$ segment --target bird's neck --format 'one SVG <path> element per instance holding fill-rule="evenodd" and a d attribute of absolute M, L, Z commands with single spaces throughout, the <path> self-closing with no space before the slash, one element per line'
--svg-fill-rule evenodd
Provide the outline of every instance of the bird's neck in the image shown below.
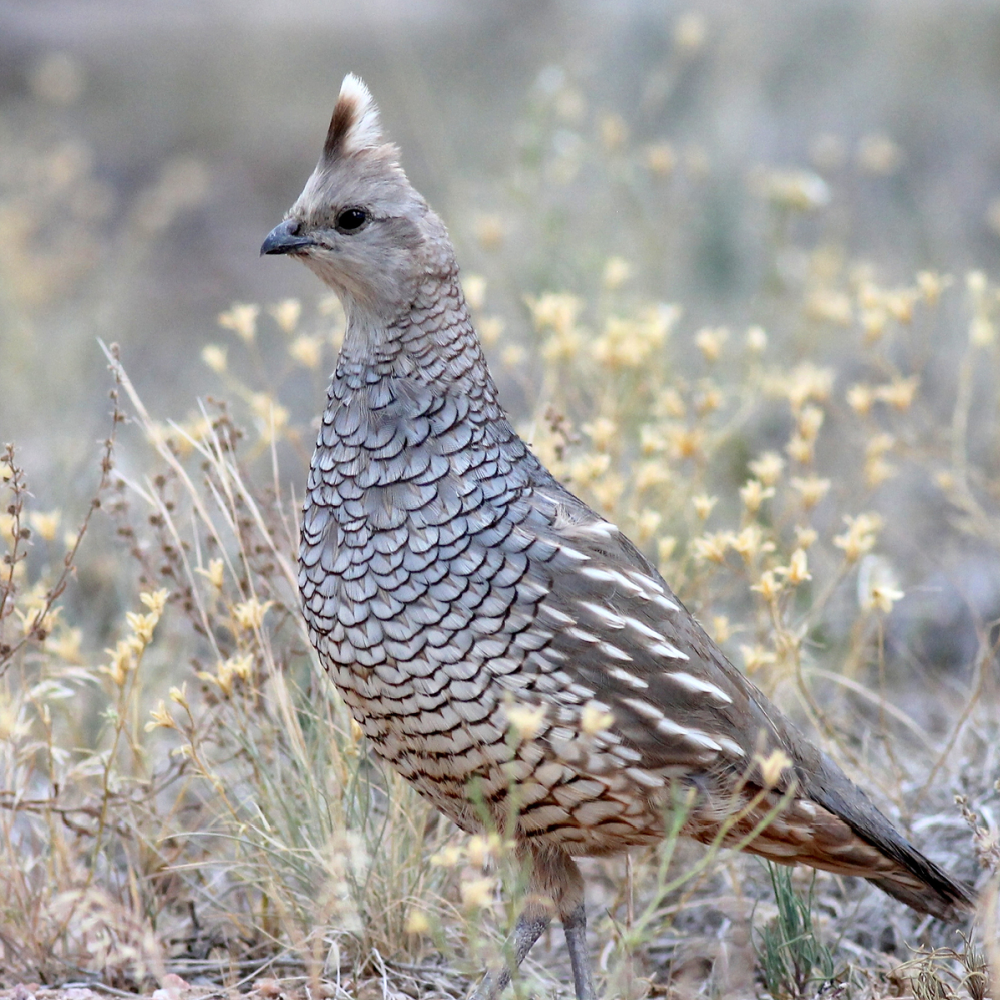
<path fill-rule="evenodd" d="M 375 314 L 357 303 L 347 303 L 348 323 L 334 378 L 360 389 L 386 378 L 407 379 L 428 387 L 437 395 L 459 394 L 467 396 L 476 408 L 493 416 L 501 416 L 494 383 L 488 369 L 458 278 L 457 267 L 442 273 L 425 276 L 414 288 L 407 304 L 389 316 Z"/>

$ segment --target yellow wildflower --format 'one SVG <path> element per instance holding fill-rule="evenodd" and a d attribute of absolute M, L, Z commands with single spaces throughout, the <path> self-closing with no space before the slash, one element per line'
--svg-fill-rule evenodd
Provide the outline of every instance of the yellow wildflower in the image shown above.
<path fill-rule="evenodd" d="M 301 304 L 299 300 L 294 298 L 287 298 L 269 307 L 268 311 L 274 319 L 281 330 L 287 334 L 293 333 L 298 324 L 301 314 Z"/>
<path fill-rule="evenodd" d="M 260 310 L 258 305 L 254 304 L 236 303 L 228 311 L 221 313 L 218 317 L 219 325 L 236 333 L 246 344 L 254 340 L 256 332 L 256 322 Z"/>
<path fill-rule="evenodd" d="M 463 861 L 463 854 L 462 849 L 454 845 L 446 845 L 441 851 L 431 856 L 429 860 L 431 864 L 437 867 L 442 867 L 453 868 Z"/>
<path fill-rule="evenodd" d="M 697 562 L 713 562 L 719 564 L 725 563 L 726 553 L 732 543 L 734 537 L 731 532 L 721 532 L 713 534 L 708 534 L 692 539 L 689 544 L 689 550 Z"/>
<path fill-rule="evenodd" d="M 253 661 L 252 653 L 231 657 L 218 663 L 215 676 L 203 673 L 199 675 L 204 679 L 214 682 L 227 696 L 231 695 L 236 677 L 243 680 L 248 679 L 252 671 Z"/>
<path fill-rule="evenodd" d="M 218 374 L 225 372 L 227 365 L 227 348 L 214 344 L 208 344 L 202 348 L 201 355 L 202 361 L 212 370 Z"/>
<path fill-rule="evenodd" d="M 589 436 L 598 452 L 607 452 L 614 441 L 618 432 L 618 425 L 612 420 L 606 417 L 599 417 L 593 421 L 582 426 L 582 430 Z"/>
<path fill-rule="evenodd" d="M 279 438 L 283 429 L 288 425 L 290 415 L 288 410 L 274 399 L 269 393 L 259 392 L 252 395 L 250 402 L 251 407 L 257 417 L 262 439 L 266 442 Z"/>
<path fill-rule="evenodd" d="M 613 256 L 606 261 L 602 277 L 602 281 L 605 288 L 612 291 L 619 289 L 624 285 L 631 275 L 631 266 L 623 257 Z"/>
<path fill-rule="evenodd" d="M 463 906 L 469 910 L 485 908 L 491 904 L 494 896 L 495 888 L 495 880 L 491 877 L 483 877 L 478 879 L 463 881 L 460 886 L 460 892 Z"/>
<path fill-rule="evenodd" d="M 140 601 L 144 605 L 158 618 L 162 613 L 169 597 L 169 591 L 162 588 L 155 591 L 140 593 Z"/>
<path fill-rule="evenodd" d="M 217 591 L 221 591 L 224 581 L 224 564 L 222 559 L 218 558 L 209 561 L 207 569 L 200 567 L 195 568 L 197 573 L 207 578 L 212 587 Z"/>
<path fill-rule="evenodd" d="M 267 601 L 262 604 L 254 597 L 246 601 L 235 605 L 233 609 L 233 615 L 239 627 L 247 631 L 261 628 L 266 611 L 273 605 L 275 601 Z"/>
<path fill-rule="evenodd" d="M 731 546 L 748 565 L 760 552 L 774 547 L 770 543 L 766 546 L 763 541 L 763 532 L 760 525 L 755 522 L 743 528 L 730 542 Z"/>
<path fill-rule="evenodd" d="M 486 277 L 476 274 L 472 274 L 464 277 L 462 284 L 466 301 L 471 309 L 477 311 L 483 307 L 487 285 Z"/>
<path fill-rule="evenodd" d="M 152 641 L 153 632 L 159 616 L 155 614 L 149 614 L 145 615 L 132 612 L 126 612 L 126 620 L 139 644 L 144 647 Z"/>
<path fill-rule="evenodd" d="M 720 645 L 728 641 L 732 631 L 728 617 L 721 615 L 713 616 L 712 625 L 713 638 Z"/>
<path fill-rule="evenodd" d="M 171 713 L 165 706 L 165 702 L 161 699 L 158 703 L 157 707 L 150 711 L 151 721 L 147 722 L 144 728 L 147 733 L 158 728 L 176 729 L 179 728 Z"/>
<path fill-rule="evenodd" d="M 808 570 L 807 552 L 802 548 L 797 548 L 792 554 L 789 565 L 775 570 L 776 573 L 781 573 L 789 585 L 796 586 L 813 578 Z"/>
<path fill-rule="evenodd" d="M 774 486 L 780 477 L 784 467 L 785 463 L 779 454 L 773 451 L 763 453 L 758 459 L 749 462 L 748 466 L 750 470 L 765 486 L 770 487 Z"/>
<path fill-rule="evenodd" d="M 857 414 L 862 415 L 869 413 L 876 397 L 875 391 L 871 386 L 864 384 L 855 384 L 848 389 L 846 395 L 846 400 L 848 404 Z"/>
<path fill-rule="evenodd" d="M 847 526 L 847 531 L 833 539 L 833 544 L 842 549 L 848 562 L 854 562 L 873 548 L 877 539 L 877 534 L 882 525 L 882 520 L 879 515 L 871 513 L 863 513 L 855 517 L 845 516 L 844 520 Z"/>
<path fill-rule="evenodd" d="M 584 484 L 590 484 L 597 480 L 607 472 L 610 466 L 610 457 L 606 454 L 591 454 L 578 457 L 569 466 L 569 476 L 575 483 Z"/>
<path fill-rule="evenodd" d="M 790 458 L 801 464 L 807 464 L 811 462 L 813 457 L 813 442 L 804 438 L 800 434 L 795 434 L 789 441 L 785 449 Z"/>
<path fill-rule="evenodd" d="M 682 53 L 692 54 L 700 50 L 706 43 L 708 32 L 707 23 L 704 15 L 696 11 L 686 11 L 677 18 L 673 30 L 673 42 Z"/>
<path fill-rule="evenodd" d="M 662 434 L 656 426 L 647 424 L 640 427 L 640 446 L 643 454 L 648 456 L 664 450 L 666 446 L 666 440 Z"/>
<path fill-rule="evenodd" d="M 599 123 L 601 142 L 605 149 L 611 153 L 622 149 L 628 138 L 628 130 L 624 119 L 616 113 L 610 113 L 602 116 Z"/>
<path fill-rule="evenodd" d="M 918 376 L 912 376 L 905 379 L 898 379 L 889 384 L 880 386 L 875 390 L 875 397 L 879 400 L 888 404 L 901 411 L 908 409 L 912 402 L 920 381 Z"/>
<path fill-rule="evenodd" d="M 766 758 L 760 755 L 755 755 L 755 760 L 760 769 L 763 785 L 768 788 L 774 788 L 780 782 L 783 772 L 792 766 L 792 760 L 780 749 L 774 749 Z"/>
<path fill-rule="evenodd" d="M 815 475 L 805 477 L 793 477 L 790 481 L 790 485 L 801 494 L 803 506 L 808 510 L 816 506 L 823 498 L 830 489 L 831 483 L 829 479 L 821 478 Z"/>
<path fill-rule="evenodd" d="M 723 346 L 729 335 L 727 327 L 719 327 L 715 328 L 703 327 L 695 334 L 695 344 L 709 363 L 715 362 L 720 358 Z"/>
<path fill-rule="evenodd" d="M 487 347 L 491 347 L 499 341 L 505 329 L 505 322 L 503 318 L 498 316 L 484 316 L 477 319 L 477 327 L 482 341 Z"/>
<path fill-rule="evenodd" d="M 755 515 L 765 499 L 773 498 L 776 490 L 772 487 L 765 487 L 761 481 L 756 479 L 749 479 L 739 491 L 740 497 L 749 515 Z"/>
<path fill-rule="evenodd" d="M 295 338 L 289 346 L 288 350 L 291 357 L 305 368 L 312 369 L 318 368 L 322 358 L 322 341 L 320 337 L 303 334 Z"/>
<path fill-rule="evenodd" d="M 405 924 L 405 933 L 415 935 L 425 935 L 431 930 L 431 926 L 427 916 L 420 910 L 416 909 L 412 909 L 408 912 Z"/>
<path fill-rule="evenodd" d="M 807 317 L 816 321 L 832 323 L 844 327 L 850 326 L 853 321 L 853 308 L 849 296 L 845 293 L 828 289 L 817 289 L 808 296 L 805 309 Z"/>
<path fill-rule="evenodd" d="M 584 304 L 583 300 L 576 296 L 565 293 L 546 293 L 537 298 L 528 297 L 526 300 L 536 329 L 540 331 L 548 330 L 565 331 L 571 329 L 575 324 Z"/>
<path fill-rule="evenodd" d="M 948 275 L 943 277 L 936 273 L 928 271 L 921 271 L 916 275 L 917 286 L 928 305 L 936 305 L 944 289 L 951 284 L 951 279 Z"/>
<path fill-rule="evenodd" d="M 653 174 L 659 177 L 665 177 L 672 173 L 676 166 L 677 156 L 672 146 L 667 142 L 658 142 L 647 147 L 645 154 L 645 161 L 647 169 Z"/>
<path fill-rule="evenodd" d="M 669 472 L 664 463 L 654 460 L 639 463 L 634 476 L 635 489 L 640 492 L 661 485 L 669 480 Z"/>
<path fill-rule="evenodd" d="M 649 508 L 645 508 L 639 512 L 636 518 L 636 539 L 639 544 L 644 544 L 650 540 L 656 533 L 662 521 L 662 515 L 657 511 Z"/>
<path fill-rule="evenodd" d="M 809 400 L 820 402 L 828 399 L 834 382 L 835 372 L 830 368 L 821 368 L 809 362 L 804 362 L 793 369 L 787 377 L 785 391 L 794 411 L 798 411 L 803 404 Z"/>
<path fill-rule="evenodd" d="M 50 635 L 46 640 L 45 645 L 46 650 L 51 652 L 60 662 L 78 664 L 82 662 L 81 650 L 83 630 L 79 628 L 68 628 L 62 627 L 57 634 Z"/>
<path fill-rule="evenodd" d="M 523 346 L 516 344 L 510 344 L 505 346 L 501 353 L 501 361 L 504 366 L 508 368 L 515 368 L 523 364 L 526 357 L 526 351 Z"/>
<path fill-rule="evenodd" d="M 718 497 L 701 494 L 692 498 L 692 504 L 698 517 L 703 521 L 707 520 L 718 501 Z"/>
<path fill-rule="evenodd" d="M 528 741 L 539 735 L 544 726 L 546 711 L 546 705 L 527 705 L 511 704 L 507 709 L 507 717 L 516 738 L 521 741 Z"/>
<path fill-rule="evenodd" d="M 783 588 L 783 584 L 776 578 L 775 571 L 767 570 L 761 576 L 758 583 L 750 587 L 752 591 L 760 593 L 765 600 L 769 602 L 774 600 Z"/>
<path fill-rule="evenodd" d="M 816 541 L 818 537 L 817 531 L 811 527 L 798 525 L 795 528 L 796 539 L 799 548 L 806 550 L 812 546 Z"/>
<path fill-rule="evenodd" d="M 587 735 L 591 736 L 608 729 L 614 723 L 614 715 L 601 706 L 593 702 L 587 702 L 581 712 L 580 722 L 582 731 Z"/>
<path fill-rule="evenodd" d="M 479 215 L 475 221 L 475 235 L 481 247 L 486 250 L 491 251 L 499 249 L 503 242 L 504 236 L 504 225 L 502 216 L 496 213 L 488 213 Z"/>
<path fill-rule="evenodd" d="M 776 655 L 772 652 L 758 645 L 756 646 L 741 645 L 740 648 L 747 674 L 752 674 L 764 667 L 775 664 L 777 660 Z"/>
<path fill-rule="evenodd" d="M 745 339 L 746 347 L 748 351 L 754 354 L 761 354 L 766 350 L 768 342 L 768 338 L 765 330 L 760 325 L 753 325 L 747 329 Z"/>
<path fill-rule="evenodd" d="M 982 315 L 976 315 L 971 322 L 969 329 L 969 341 L 974 347 L 983 348 L 990 346 L 996 341 L 997 332 L 995 324 L 987 317 Z"/>
<path fill-rule="evenodd" d="M 798 433 L 806 442 L 814 442 L 823 423 L 825 415 L 823 410 L 816 406 L 806 405 L 800 411 L 798 417 Z"/>
<path fill-rule="evenodd" d="M 134 656 L 134 647 L 126 640 L 120 640 L 113 649 L 104 649 L 110 658 L 110 663 L 99 668 L 100 672 L 107 674 L 118 687 L 123 686 L 128 675 L 135 665 Z"/>
<path fill-rule="evenodd" d="M 901 148 L 890 138 L 884 134 L 874 133 L 863 137 L 860 141 L 857 154 L 857 162 L 862 171 L 874 175 L 886 176 L 895 172 L 902 163 L 903 155 Z"/>
<path fill-rule="evenodd" d="M 905 595 L 899 588 L 897 577 L 888 561 L 877 555 L 868 554 L 860 561 L 857 590 L 859 605 L 865 612 L 878 611 L 886 615 L 892 611 L 894 603 L 902 599 Z"/>
<path fill-rule="evenodd" d="M 657 416 L 680 419 L 686 415 L 686 405 L 679 391 L 675 388 L 667 388 L 661 391 L 654 402 L 653 411 Z"/>
<path fill-rule="evenodd" d="M 659 539 L 657 545 L 657 552 L 658 558 L 661 564 L 668 562 L 671 558 L 676 548 L 677 540 L 676 536 L 664 536 Z"/>
<path fill-rule="evenodd" d="M 757 173 L 752 178 L 755 193 L 776 205 L 802 212 L 814 211 L 827 205 L 831 197 L 830 189 L 826 183 L 819 175 L 807 170 L 764 170 Z"/>
<path fill-rule="evenodd" d="M 61 516 L 60 512 L 57 510 L 46 513 L 34 511 L 29 514 L 29 523 L 33 529 L 41 538 L 47 542 L 53 541 L 58 530 Z"/>

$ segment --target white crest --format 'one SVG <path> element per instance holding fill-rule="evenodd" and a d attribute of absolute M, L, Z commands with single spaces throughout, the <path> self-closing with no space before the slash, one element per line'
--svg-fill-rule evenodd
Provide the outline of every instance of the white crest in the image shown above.
<path fill-rule="evenodd" d="M 344 79 L 331 121 L 324 148 L 324 159 L 331 160 L 366 149 L 375 148 L 382 144 L 382 137 L 379 112 L 370 92 L 362 80 L 353 74 L 348 74 Z"/>

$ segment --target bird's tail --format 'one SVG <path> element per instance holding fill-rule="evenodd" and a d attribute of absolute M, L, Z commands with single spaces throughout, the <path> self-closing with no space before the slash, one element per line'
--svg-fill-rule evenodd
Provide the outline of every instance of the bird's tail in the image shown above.
<path fill-rule="evenodd" d="M 977 903 L 972 887 L 956 879 L 916 849 L 825 754 L 818 768 L 810 769 L 808 784 L 767 791 L 746 784 L 739 793 L 745 807 L 740 811 L 704 804 L 694 809 L 684 831 L 705 843 L 717 840 L 721 823 L 729 824 L 722 842 L 787 865 L 802 864 L 837 874 L 861 877 L 912 908 L 950 922 L 961 922 Z"/>

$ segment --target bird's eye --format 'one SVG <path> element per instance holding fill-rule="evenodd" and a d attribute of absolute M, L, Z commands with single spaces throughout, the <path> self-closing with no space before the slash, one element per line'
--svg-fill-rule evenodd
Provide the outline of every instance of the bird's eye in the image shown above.
<path fill-rule="evenodd" d="M 336 219 L 336 228 L 341 231 L 347 233 L 356 231 L 368 221 L 369 215 L 363 208 L 353 207 L 344 210 L 339 213 Z"/>

